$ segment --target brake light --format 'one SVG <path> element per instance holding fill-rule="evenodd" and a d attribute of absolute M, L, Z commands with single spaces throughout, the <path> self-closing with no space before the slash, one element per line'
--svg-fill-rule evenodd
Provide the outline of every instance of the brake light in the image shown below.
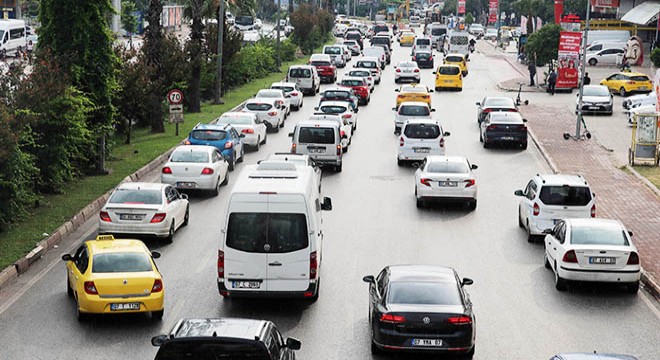
<path fill-rule="evenodd" d="M 495 125 L 489 125 L 487 128 L 487 130 L 493 130 L 497 129 L 497 126 Z"/>
<path fill-rule="evenodd" d="M 402 138 L 401 136 L 399 140 L 400 142 L 400 147 L 403 147 L 405 143 L 403 136 Z"/>
<path fill-rule="evenodd" d="M 218 278 L 223 279 L 224 277 L 224 253 L 222 250 L 218 250 L 218 254 L 217 267 Z"/>
<path fill-rule="evenodd" d="M 400 69 L 396 69 L 396 72 L 400 73 L 402 71 Z"/>
<path fill-rule="evenodd" d="M 370 75 L 367 79 L 369 80 L 373 80 L 373 79 Z"/>
<path fill-rule="evenodd" d="M 576 254 L 574 250 L 569 250 L 569 251 L 565 253 L 562 259 L 563 262 L 570 263 L 578 263 Z"/>
<path fill-rule="evenodd" d="M 84 282 L 84 289 L 85 293 L 92 295 L 98 295 L 98 292 L 93 281 L 88 281 Z"/>
<path fill-rule="evenodd" d="M 596 216 L 596 205 L 594 205 L 596 204 L 592 205 L 590 212 L 592 218 L 595 218 Z"/>
<path fill-rule="evenodd" d="M 417 73 L 421 71 L 419 69 L 415 69 L 414 72 Z"/>
<path fill-rule="evenodd" d="M 420 178 L 420 183 L 423 185 L 430 187 L 430 183 L 431 179 L 427 178 L 422 178 L 421 180 Z"/>
<path fill-rule="evenodd" d="M 159 292 L 163 290 L 163 284 L 161 279 L 155 279 L 151 291 L 151 293 L 155 293 Z"/>
<path fill-rule="evenodd" d="M 210 175 L 214 173 L 214 170 L 211 168 L 206 167 L 202 170 L 201 174 L 204 175 Z"/>
<path fill-rule="evenodd" d="M 300 94 L 297 92 L 291 92 L 290 94 L 293 96 L 297 96 Z"/>
<path fill-rule="evenodd" d="M 185 145 L 191 145 L 191 143 L 187 138 L 184 142 Z"/>
<path fill-rule="evenodd" d="M 341 118 L 345 119 L 349 119 L 353 116 L 350 114 L 345 114 L 341 116 L 343 117 Z"/>
<path fill-rule="evenodd" d="M 484 113 L 488 113 L 492 112 L 493 109 L 489 108 L 485 108 L 487 109 L 483 109 L 482 112 Z"/>
<path fill-rule="evenodd" d="M 536 203 L 534 203 L 533 206 L 533 216 L 538 216 L 540 212 L 540 208 L 538 204 Z"/>
<path fill-rule="evenodd" d="M 474 186 L 476 182 L 475 181 L 474 179 L 469 179 L 464 181 L 466 183 L 465 187 L 467 188 L 468 187 Z"/>
<path fill-rule="evenodd" d="M 445 142 L 444 138 L 440 138 L 439 142 L 439 146 L 440 148 L 444 148 Z"/>
<path fill-rule="evenodd" d="M 422 98 L 424 99 L 428 99 L 431 97 L 428 95 L 423 95 Z"/>
<path fill-rule="evenodd" d="M 165 174 L 172 174 L 172 171 L 170 167 L 163 167 L 162 169 L 162 173 Z"/>
<path fill-rule="evenodd" d="M 156 213 L 151 220 L 150 223 L 159 223 L 165 220 L 166 216 L 166 213 Z"/>
<path fill-rule="evenodd" d="M 103 221 L 108 222 L 112 222 L 111 217 L 110 219 L 109 213 L 105 211 L 101 211 L 100 214 L 100 219 Z"/>
<path fill-rule="evenodd" d="M 382 314 L 380 318 L 381 322 L 398 324 L 401 323 L 405 323 L 405 317 L 403 316 L 388 314 Z"/>
<path fill-rule="evenodd" d="M 233 146 L 233 142 L 229 141 L 225 143 L 224 148 L 227 149 L 231 149 Z"/>
<path fill-rule="evenodd" d="M 631 252 L 628 259 L 627 264 L 628 265 L 637 265 L 641 262 L 640 261 L 638 254 L 635 252 Z"/>
<path fill-rule="evenodd" d="M 249 134 L 253 134 L 254 132 L 254 130 L 250 128 L 246 129 L 241 130 L 242 133 Z"/>
<path fill-rule="evenodd" d="M 628 81 L 627 80 L 626 84 L 632 85 L 636 83 L 633 81 Z"/>
<path fill-rule="evenodd" d="M 310 253 L 309 278 L 311 280 L 315 280 L 317 277 L 318 264 L 317 257 L 317 252 L 315 251 Z"/>
<path fill-rule="evenodd" d="M 412 58 L 412 61 L 416 61 L 416 57 L 414 55 Z"/>
<path fill-rule="evenodd" d="M 336 148 L 336 155 L 339 156 L 342 154 L 342 149 L 341 145 L 337 145 Z"/>
<path fill-rule="evenodd" d="M 456 325 L 465 325 L 473 323 L 471 317 L 465 316 L 458 316 L 456 317 L 450 317 L 446 320 L 451 324 Z"/>
<path fill-rule="evenodd" d="M 294 142 L 291 147 L 291 152 L 292 154 L 296 154 L 296 150 L 297 146 Z"/>
<path fill-rule="evenodd" d="M 342 137 L 346 136 L 346 135 L 345 131 L 341 130 L 340 132 L 340 136 Z"/>
<path fill-rule="evenodd" d="M 267 115 L 271 116 L 275 116 L 277 115 L 277 111 L 272 111 L 267 113 L 269 114 Z"/>

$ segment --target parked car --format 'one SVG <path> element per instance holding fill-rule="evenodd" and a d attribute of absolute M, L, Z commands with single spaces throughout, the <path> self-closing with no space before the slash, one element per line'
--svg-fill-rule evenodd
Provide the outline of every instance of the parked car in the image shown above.
<path fill-rule="evenodd" d="M 592 66 L 601 65 L 617 65 L 621 63 L 624 55 L 624 50 L 621 48 L 607 48 L 600 51 L 587 54 L 587 63 Z"/>
<path fill-rule="evenodd" d="M 614 104 L 613 96 L 609 91 L 607 87 L 602 85 L 583 85 L 582 112 L 585 113 L 603 113 L 609 115 L 613 115 L 613 102 Z M 576 100 L 576 111 L 579 110 L 579 96 Z"/>
<path fill-rule="evenodd" d="M 184 142 L 185 145 L 209 145 L 217 148 L 229 163 L 229 170 L 233 170 L 236 163 L 242 162 L 244 158 L 244 148 L 242 140 L 246 135 L 239 134 L 233 126 L 229 124 L 199 124 L 195 125 Z"/>
<path fill-rule="evenodd" d="M 472 171 L 478 168 L 476 164 L 471 164 L 465 157 L 459 156 L 428 156 L 421 163 L 415 174 L 415 190 L 416 204 L 418 208 L 423 207 L 432 201 L 441 202 L 456 202 L 465 203 L 471 211 L 477 208 L 477 188 L 476 179 Z"/>
<path fill-rule="evenodd" d="M 196 145 L 181 145 L 174 150 L 167 161 L 161 169 L 161 183 L 172 185 L 176 188 L 182 190 L 191 190 L 210 191 L 214 197 L 218 195 L 220 186 L 228 184 L 228 170 L 229 164 L 219 151 L 214 146 Z"/>
<path fill-rule="evenodd" d="M 429 119 L 416 119 L 406 121 L 403 125 L 399 139 L 399 145 L 397 153 L 397 165 L 402 166 L 408 162 L 421 162 L 426 156 L 433 155 L 445 155 L 445 137 L 449 136 L 450 132 L 445 132 L 437 120 Z"/>
<path fill-rule="evenodd" d="M 635 107 L 647 105 L 656 105 L 656 95 L 655 90 L 647 94 L 642 94 L 630 96 L 625 99 L 622 103 L 623 109 L 627 110 Z"/>
<path fill-rule="evenodd" d="M 484 149 L 496 144 L 513 144 L 523 149 L 527 149 L 528 139 L 528 135 L 526 121 L 518 112 L 490 112 L 480 124 L 480 140 L 483 144 Z"/>

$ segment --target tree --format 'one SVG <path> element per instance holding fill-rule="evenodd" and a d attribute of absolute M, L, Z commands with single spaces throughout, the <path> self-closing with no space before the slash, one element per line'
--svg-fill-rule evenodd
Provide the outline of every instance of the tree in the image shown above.
<path fill-rule="evenodd" d="M 133 34 L 136 32 L 138 27 L 137 18 L 134 14 L 136 8 L 135 3 L 130 1 L 124 0 L 121 5 L 121 11 L 122 9 L 121 18 L 122 27 L 129 35 L 129 43 L 131 48 L 133 47 L 132 38 Z"/>
<path fill-rule="evenodd" d="M 560 25 L 552 24 L 547 24 L 541 28 L 541 29 L 529 36 L 527 43 L 525 47 L 525 51 L 529 59 L 535 59 L 537 65 L 543 65 L 548 63 L 552 60 L 557 59 L 559 42 L 561 27 Z"/>
<path fill-rule="evenodd" d="M 151 120 L 151 131 L 156 133 L 165 131 L 163 120 L 164 114 L 162 106 L 162 100 L 164 96 L 164 86 L 161 79 L 163 75 L 162 68 L 162 57 L 163 35 L 162 26 L 160 22 L 163 6 L 161 0 L 150 0 L 147 18 L 149 24 L 145 30 L 145 35 L 143 47 L 149 80 L 149 90 L 150 94 L 149 109 L 149 117 Z"/>
<path fill-rule="evenodd" d="M 202 19 L 204 7 L 203 0 L 190 0 L 189 7 L 192 21 L 190 39 L 187 45 L 187 49 L 191 68 L 188 97 L 188 107 L 190 112 L 201 112 L 200 86 L 202 63 L 202 58 L 203 36 L 204 26 L 202 23 Z"/>

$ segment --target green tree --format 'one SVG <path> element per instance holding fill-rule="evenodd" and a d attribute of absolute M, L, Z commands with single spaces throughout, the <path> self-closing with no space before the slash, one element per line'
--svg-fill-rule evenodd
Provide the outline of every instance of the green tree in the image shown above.
<path fill-rule="evenodd" d="M 155 133 L 164 132 L 165 130 L 163 121 L 164 113 L 162 106 L 162 102 L 165 95 L 165 87 L 162 80 L 164 74 L 162 70 L 162 49 L 164 36 L 160 19 L 163 7 L 161 0 L 150 0 L 147 16 L 148 25 L 145 30 L 145 34 L 143 47 L 149 80 L 149 117 L 151 120 L 151 131 Z"/>
<path fill-rule="evenodd" d="M 558 49 L 561 26 L 554 24 L 547 24 L 541 28 L 541 29 L 529 36 L 527 43 L 525 47 L 525 51 L 529 59 L 536 59 L 536 65 L 543 65 L 548 63 L 552 60 L 556 60 L 557 58 Z"/>
<path fill-rule="evenodd" d="M 187 98 L 188 108 L 190 112 L 201 112 L 200 86 L 202 65 L 202 58 L 203 38 L 204 26 L 202 22 L 204 7 L 204 0 L 189 0 L 189 7 L 192 23 L 191 27 L 190 40 L 187 44 L 187 49 L 191 71 L 189 81 L 189 89 Z"/>
<path fill-rule="evenodd" d="M 469 25 L 475 22 L 474 18 L 472 14 L 468 12 L 466 16 L 465 17 L 465 22 L 468 26 Z"/>
<path fill-rule="evenodd" d="M 136 10 L 136 6 L 134 2 L 130 1 L 124 0 L 121 5 L 121 19 L 122 27 L 129 35 L 129 43 L 131 48 L 133 47 L 132 38 L 134 33 L 137 31 L 138 27 L 137 18 L 134 14 Z"/>
<path fill-rule="evenodd" d="M 660 69 L 660 48 L 655 48 L 651 53 L 650 58 L 653 64 L 656 69 Z"/>

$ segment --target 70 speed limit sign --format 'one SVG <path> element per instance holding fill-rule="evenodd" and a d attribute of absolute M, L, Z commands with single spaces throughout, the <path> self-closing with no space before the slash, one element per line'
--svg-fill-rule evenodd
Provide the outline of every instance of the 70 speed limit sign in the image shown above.
<path fill-rule="evenodd" d="M 167 97 L 168 102 L 172 105 L 182 104 L 183 100 L 183 94 L 181 90 L 177 89 L 173 89 L 168 92 Z"/>

